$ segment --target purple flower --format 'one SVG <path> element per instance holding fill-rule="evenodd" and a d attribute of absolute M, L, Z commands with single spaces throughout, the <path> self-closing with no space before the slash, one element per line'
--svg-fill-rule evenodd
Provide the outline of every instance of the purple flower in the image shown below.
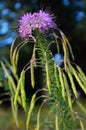
<path fill-rule="evenodd" d="M 21 18 L 21 20 L 19 20 L 19 27 L 18 32 L 19 30 L 20 35 L 22 38 L 27 37 L 27 36 L 32 34 L 32 30 L 31 26 L 32 22 L 32 17 L 31 13 L 28 13 L 24 14 Z"/>
<path fill-rule="evenodd" d="M 27 13 L 22 16 L 21 19 L 20 21 L 19 19 L 19 27 L 18 31 L 19 31 L 21 37 L 24 38 L 29 37 L 27 36 L 32 35 L 32 32 L 36 29 L 40 30 L 39 31 L 39 32 L 44 33 L 44 32 L 49 30 L 50 29 L 56 29 L 57 27 L 57 26 L 54 21 L 53 21 L 55 17 L 53 17 L 55 16 L 45 11 L 40 10 L 39 12 L 31 14 L 32 13 Z"/>
<path fill-rule="evenodd" d="M 55 29 L 57 27 L 53 20 L 54 16 L 49 14 L 50 13 L 45 12 L 41 10 L 40 9 L 39 13 L 34 13 L 33 16 L 33 22 L 34 20 L 33 25 L 33 29 L 38 28 L 40 32 L 43 32 L 50 29 L 51 28 Z"/>

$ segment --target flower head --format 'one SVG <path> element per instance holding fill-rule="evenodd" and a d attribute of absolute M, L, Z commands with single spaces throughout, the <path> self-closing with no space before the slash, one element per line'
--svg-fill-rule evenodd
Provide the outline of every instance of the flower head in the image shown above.
<path fill-rule="evenodd" d="M 19 20 L 19 27 L 18 31 L 19 31 L 21 37 L 27 37 L 27 36 L 32 34 L 32 30 L 31 26 L 32 22 L 31 19 L 32 21 L 32 17 L 31 13 L 28 13 L 24 14 L 21 18 L 21 20 Z"/>
<path fill-rule="evenodd" d="M 51 15 L 48 13 L 41 10 L 40 9 L 39 13 L 34 13 L 33 16 L 34 21 L 33 24 L 33 29 L 38 28 L 40 32 L 44 32 L 45 30 L 49 30 L 51 28 L 55 29 L 56 28 L 56 24 L 54 23 L 53 18 L 54 18 L 53 15 Z"/>
<path fill-rule="evenodd" d="M 33 30 L 37 29 L 40 31 L 38 32 L 45 33 L 43 32 L 50 30 L 48 29 L 53 29 L 57 28 L 57 26 L 54 21 L 53 22 L 54 16 L 51 14 L 50 14 L 47 12 L 40 10 L 39 12 L 31 14 L 32 13 L 27 13 L 23 15 L 19 21 L 19 30 L 20 36 L 24 38 L 30 36 L 28 35 L 32 35 Z"/>

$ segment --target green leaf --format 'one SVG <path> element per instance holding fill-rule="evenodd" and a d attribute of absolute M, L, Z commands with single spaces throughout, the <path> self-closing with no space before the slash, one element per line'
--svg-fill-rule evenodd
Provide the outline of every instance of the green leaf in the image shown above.
<path fill-rule="evenodd" d="M 18 83 L 15 94 L 14 99 L 14 107 L 16 108 L 18 100 L 21 87 L 21 77 L 18 81 Z"/>
<path fill-rule="evenodd" d="M 78 75 L 74 69 L 72 67 L 73 73 L 78 83 L 84 92 L 86 93 L 86 88 L 82 82 L 81 81 Z"/>
<path fill-rule="evenodd" d="M 84 125 L 81 119 L 80 118 L 80 122 L 81 130 L 85 130 Z"/>
<path fill-rule="evenodd" d="M 86 76 L 82 70 L 77 64 L 76 67 L 79 72 L 82 76 L 85 81 L 86 81 Z"/>
<path fill-rule="evenodd" d="M 68 63 L 69 67 L 70 67 L 71 71 L 79 85 L 82 89 L 84 92 L 85 94 L 86 92 L 86 85 L 84 84 L 83 83 L 81 77 L 80 79 L 80 74 L 74 69 L 70 63 Z M 84 81 L 86 81 L 85 79 Z M 83 79 L 84 79 L 84 78 L 83 77 Z"/>
<path fill-rule="evenodd" d="M 79 73 L 78 74 L 78 75 L 82 83 L 85 87 L 86 89 L 86 81 L 83 76 Z"/>
<path fill-rule="evenodd" d="M 12 90 L 12 91 L 16 92 L 16 86 L 15 83 L 11 75 L 9 73 L 7 70 L 4 64 L 3 64 L 3 62 L 1 62 L 1 65 L 8 78 L 9 82 L 10 82 L 11 86 L 9 86 L 10 90 Z M 11 87 L 11 88 L 10 88 Z"/>
<path fill-rule="evenodd" d="M 50 78 L 49 69 L 47 57 L 45 52 L 46 63 L 45 64 L 46 76 L 46 82 L 48 89 L 50 95 L 51 93 L 50 82 Z"/>
<path fill-rule="evenodd" d="M 41 110 L 40 108 L 37 114 L 37 121 L 36 130 L 40 130 L 40 116 Z"/>
<path fill-rule="evenodd" d="M 12 96 L 11 99 L 11 104 L 13 116 L 16 123 L 17 127 L 19 127 L 18 116 L 18 108 L 17 104 L 15 108 L 14 104 L 14 100 Z"/>
<path fill-rule="evenodd" d="M 59 76 L 62 89 L 62 95 L 65 100 L 65 86 L 63 76 L 62 72 L 63 74 L 63 72 L 61 70 L 60 66 L 59 68 L 58 66 Z"/>
<path fill-rule="evenodd" d="M 21 95 L 22 105 L 25 111 L 26 111 L 26 99 L 25 86 L 25 73 L 24 69 L 21 73 L 21 86 L 20 91 L 21 89 Z"/>
<path fill-rule="evenodd" d="M 77 101 L 76 102 L 78 106 L 82 111 L 86 116 L 86 109 L 82 104 L 81 102 Z"/>
<path fill-rule="evenodd" d="M 6 65 L 11 71 L 16 80 L 18 80 L 18 77 L 14 70 L 14 67 L 10 65 L 10 64 L 4 57 L 4 61 Z"/>
<path fill-rule="evenodd" d="M 72 102 L 71 95 L 69 87 L 67 80 L 67 79 L 64 73 L 63 72 L 63 76 L 65 87 L 67 93 L 66 97 L 67 95 L 68 101 L 68 103 L 71 110 L 72 108 Z"/>
<path fill-rule="evenodd" d="M 63 42 L 64 45 L 63 46 L 64 53 L 66 54 L 67 51 L 67 56 L 69 59 L 69 51 L 71 55 L 73 60 L 74 60 L 74 56 L 72 50 L 72 49 L 68 40 L 64 33 L 60 30 L 59 29 Z"/>
<path fill-rule="evenodd" d="M 35 103 L 36 94 L 35 93 L 32 97 L 29 110 L 27 116 L 26 126 L 26 130 L 28 130 L 30 126 L 30 122 L 31 116 Z"/>
<path fill-rule="evenodd" d="M 67 73 L 71 84 L 72 90 L 76 98 L 77 98 L 78 95 L 77 92 L 76 88 L 72 75 L 68 69 Z"/>
<path fill-rule="evenodd" d="M 58 116 L 56 113 L 55 118 L 55 125 L 56 129 L 54 130 L 59 130 L 59 126 L 58 121 L 59 123 Z"/>
<path fill-rule="evenodd" d="M 31 84 L 33 89 L 35 85 L 35 81 L 34 72 L 34 64 L 31 59 L 30 71 L 31 75 Z"/>
<path fill-rule="evenodd" d="M 1 82 L 0 83 L 0 87 L 2 87 L 3 86 Z"/>

